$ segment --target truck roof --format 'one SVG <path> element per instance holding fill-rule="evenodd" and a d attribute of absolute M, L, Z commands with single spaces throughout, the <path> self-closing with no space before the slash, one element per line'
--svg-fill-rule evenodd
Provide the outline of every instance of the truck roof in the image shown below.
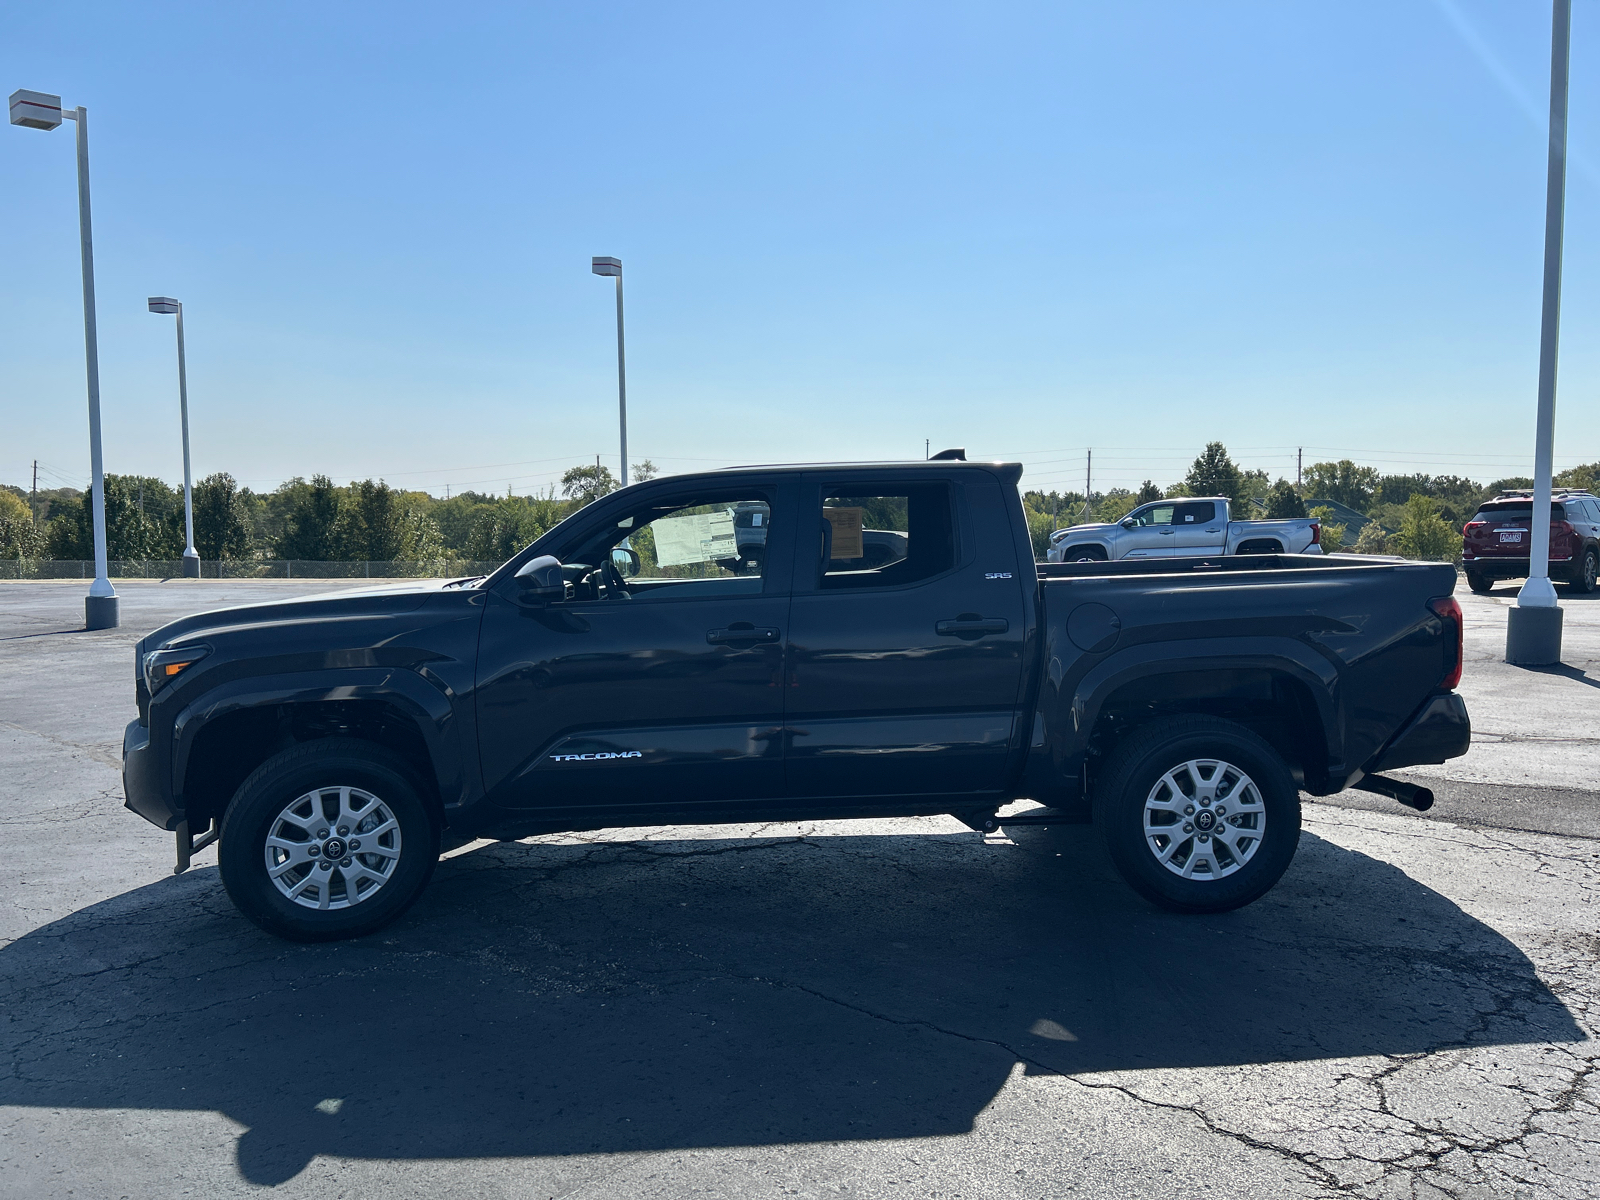
<path fill-rule="evenodd" d="M 868 473 L 886 470 L 930 468 L 968 470 L 981 470 L 1000 475 L 1013 483 L 1023 474 L 1023 465 L 1019 463 L 996 461 L 991 462 L 954 460 L 864 460 L 840 462 L 807 462 L 752 464 L 721 468 L 719 472 L 708 472 L 707 474 L 734 472 L 781 472 L 825 470 L 829 472 L 852 473 Z"/>

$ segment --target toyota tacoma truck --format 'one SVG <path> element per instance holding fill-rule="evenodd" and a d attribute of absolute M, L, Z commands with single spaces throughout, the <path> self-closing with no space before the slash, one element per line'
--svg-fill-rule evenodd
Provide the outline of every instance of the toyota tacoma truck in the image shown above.
<path fill-rule="evenodd" d="M 221 880 L 240 911 L 264 929 L 297 940 L 328 940 L 364 934 L 396 918 L 424 889 L 443 845 L 599 828 L 948 814 L 976 831 L 1021 824 L 1097 824 L 1125 880 L 1152 902 L 1183 912 L 1225 911 L 1261 897 L 1284 872 L 1297 848 L 1301 792 L 1324 796 L 1357 785 L 1424 808 L 1431 795 L 1379 772 L 1464 754 L 1470 727 L 1461 697 L 1462 625 L 1453 566 L 1360 556 L 1263 555 L 1035 565 L 1018 490 L 1020 465 L 939 461 L 747 468 L 640 482 L 580 509 L 488 576 L 345 592 L 192 615 L 152 632 L 135 647 L 137 718 L 126 728 L 123 755 L 127 807 L 176 836 L 178 869 L 215 841 Z M 755 561 L 726 553 L 735 513 L 764 505 L 765 550 Z M 865 530 L 899 532 L 905 553 L 867 566 Z"/>
<path fill-rule="evenodd" d="M 1046 557 L 1049 562 L 1114 561 L 1126 558 L 1218 556 L 1241 554 L 1320 553 L 1320 523 L 1312 518 L 1231 521 L 1230 502 L 1226 497 L 1163 499 L 1136 508 L 1118 523 L 1091 523 L 1053 531 Z"/>

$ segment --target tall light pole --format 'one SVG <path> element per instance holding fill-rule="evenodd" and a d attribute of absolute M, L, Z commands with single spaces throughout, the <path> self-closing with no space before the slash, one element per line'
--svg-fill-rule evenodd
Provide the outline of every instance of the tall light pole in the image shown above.
<path fill-rule="evenodd" d="M 176 315 L 176 328 L 184 477 L 184 500 L 186 544 L 182 557 L 182 572 L 185 577 L 196 578 L 200 577 L 200 560 L 194 545 L 190 447 L 187 405 L 185 348 L 182 303 L 169 297 L 149 297 L 148 302 L 149 312 Z"/>
<path fill-rule="evenodd" d="M 614 277 L 616 281 L 617 337 L 619 406 L 621 453 L 620 485 L 626 488 L 628 481 L 627 429 L 623 305 L 622 263 L 617 257 L 592 257 L 592 272 L 596 275 Z"/>
<path fill-rule="evenodd" d="M 1550 110 L 1544 272 L 1535 451 L 1535 481 L 1530 524 L 1530 562 L 1528 578 L 1519 593 L 1517 606 L 1508 613 L 1506 661 L 1520 665 L 1546 665 L 1560 662 L 1563 615 L 1548 574 L 1554 419 L 1560 313 L 1566 159 L 1571 0 L 1553 0 Z"/>
<path fill-rule="evenodd" d="M 115 628 L 119 623 L 119 601 L 108 575 L 95 298 L 92 244 L 86 108 L 63 110 L 59 96 L 19 89 L 10 96 L 9 107 L 11 124 L 48 131 L 57 128 L 65 118 L 76 122 L 76 151 L 91 464 L 91 505 L 96 574 L 85 601 L 86 629 Z"/>

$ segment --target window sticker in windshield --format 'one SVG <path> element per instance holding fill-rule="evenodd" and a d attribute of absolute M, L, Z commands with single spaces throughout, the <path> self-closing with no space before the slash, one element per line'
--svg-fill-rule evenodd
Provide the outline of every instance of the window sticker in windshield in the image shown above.
<path fill-rule="evenodd" d="M 732 510 L 725 509 L 718 512 L 659 518 L 650 524 L 654 532 L 657 564 L 663 567 L 687 565 L 738 558 Z"/>

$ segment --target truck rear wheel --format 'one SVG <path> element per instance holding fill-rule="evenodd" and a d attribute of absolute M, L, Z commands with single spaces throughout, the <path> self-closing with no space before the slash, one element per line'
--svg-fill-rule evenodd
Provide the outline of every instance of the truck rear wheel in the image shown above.
<path fill-rule="evenodd" d="M 1300 797 L 1287 767 L 1268 743 L 1238 723 L 1212 717 L 1184 716 L 1165 719 L 1135 731 L 1112 752 L 1095 792 L 1095 817 L 1114 863 L 1127 883 L 1147 899 L 1172 911 L 1195 913 L 1225 912 L 1257 900 L 1279 880 L 1295 854 L 1300 834 Z"/>
<path fill-rule="evenodd" d="M 440 831 L 424 805 L 415 779 L 378 746 L 354 739 L 331 739 L 294 746 L 268 760 L 245 780 L 223 816 L 218 863 L 225 888 L 242 914 L 266 931 L 295 941 L 327 941 L 360 936 L 382 927 L 403 912 L 425 888 L 439 855 Z"/>

